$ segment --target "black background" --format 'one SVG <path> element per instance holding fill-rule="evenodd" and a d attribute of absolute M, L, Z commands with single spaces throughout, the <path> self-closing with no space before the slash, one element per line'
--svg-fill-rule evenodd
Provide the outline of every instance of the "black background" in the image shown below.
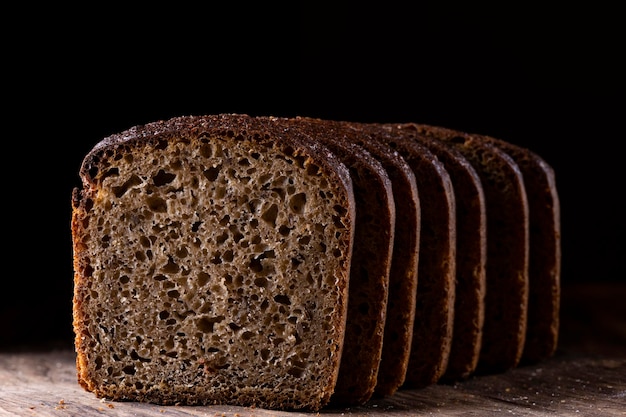
<path fill-rule="evenodd" d="M 615 7 L 521 8 L 510 5 L 483 7 L 408 6 L 348 4 L 342 6 L 303 2 L 279 8 L 236 4 L 218 7 L 135 10 L 41 8 L 17 11 L 7 17 L 15 25 L 3 37 L 3 157 L 4 254 L 2 286 L 0 348 L 71 347 L 72 262 L 70 224 L 72 187 L 80 185 L 78 172 L 83 156 L 102 138 L 135 125 L 180 115 L 236 112 L 254 115 L 306 116 L 355 121 L 428 123 L 497 137 L 532 149 L 554 166 L 561 201 L 563 258 L 562 285 L 590 281 L 623 283 L 626 278 L 623 256 L 625 245 L 623 150 L 625 109 L 624 26 Z"/>

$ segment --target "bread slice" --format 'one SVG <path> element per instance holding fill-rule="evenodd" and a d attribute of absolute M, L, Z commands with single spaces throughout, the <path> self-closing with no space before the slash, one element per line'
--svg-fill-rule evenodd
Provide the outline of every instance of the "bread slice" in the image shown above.
<path fill-rule="evenodd" d="M 416 179 L 412 169 L 400 154 L 356 125 L 345 122 L 325 121 L 353 131 L 355 134 L 347 134 L 345 138 L 364 148 L 382 164 L 391 181 L 396 213 L 396 222 L 394 238 L 392 263 L 390 271 L 389 292 L 384 335 L 383 347 L 374 396 L 379 397 L 392 395 L 404 384 L 410 356 L 415 314 L 421 219 L 421 211 Z"/>
<path fill-rule="evenodd" d="M 356 214 L 352 183 L 348 169 L 323 145 L 305 140 L 294 130 L 286 134 L 279 124 L 243 115 L 183 117 L 136 127 L 103 140 L 85 157 L 80 172 L 83 185 L 72 192 L 72 230 L 75 276 L 73 310 L 79 384 L 99 397 L 170 404 L 234 404 L 276 409 L 319 409 L 329 402 L 336 384 L 344 340 L 349 279 Z"/>
<path fill-rule="evenodd" d="M 452 340 L 454 309 L 456 260 L 456 227 L 454 190 L 449 174 L 437 157 L 424 146 L 389 126 L 374 124 L 359 124 L 358 126 L 375 138 L 403 156 L 414 172 L 420 197 L 421 218 L 417 291 L 416 296 L 416 307 L 410 357 L 404 386 L 416 388 L 426 386 L 439 381 L 447 366 Z"/>
<path fill-rule="evenodd" d="M 347 136 L 358 134 L 337 124 L 311 119 L 276 119 L 280 123 L 287 123 L 292 128 L 298 129 L 313 141 L 320 142 L 336 155 L 350 171 L 356 204 L 355 239 L 359 243 L 354 246 L 351 271 L 347 321 L 344 347 L 337 384 L 330 403 L 335 406 L 360 405 L 368 401 L 374 393 L 382 353 L 389 286 L 389 278 L 393 249 L 395 226 L 395 204 L 393 198 L 391 181 L 381 163 Z"/>
<path fill-rule="evenodd" d="M 485 300 L 485 315 L 481 351 L 476 371 L 480 373 L 489 373 L 502 372 L 518 365 L 524 348 L 527 321 L 529 281 L 528 277 L 529 237 L 528 203 L 522 174 L 518 166 L 510 156 L 495 146 L 486 142 L 479 136 L 445 128 L 421 125 L 416 128 L 420 134 L 441 140 L 459 150 L 475 168 L 480 178 L 485 195 L 487 224 L 487 286 Z"/>
<path fill-rule="evenodd" d="M 447 367 L 442 379 L 449 382 L 467 378 L 473 373 L 477 365 L 481 347 L 484 318 L 486 279 L 486 233 L 486 211 L 484 195 L 480 179 L 474 168 L 459 150 L 433 138 L 419 134 L 415 123 L 389 125 L 401 131 L 405 135 L 422 144 L 435 154 L 444 165 L 452 181 L 455 195 L 456 207 L 457 250 L 453 339 Z"/>
<path fill-rule="evenodd" d="M 521 363 L 535 363 L 553 355 L 557 348 L 559 328 L 561 250 L 560 235 L 560 205 L 554 170 L 543 158 L 528 149 L 488 136 L 481 136 L 482 140 L 489 142 L 505 152 L 516 162 L 522 172 L 529 208 L 529 297 L 526 338 Z"/>

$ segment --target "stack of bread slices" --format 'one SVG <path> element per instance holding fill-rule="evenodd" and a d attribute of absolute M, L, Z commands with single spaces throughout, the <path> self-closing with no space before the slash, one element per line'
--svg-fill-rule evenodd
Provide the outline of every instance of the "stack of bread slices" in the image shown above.
<path fill-rule="evenodd" d="M 203 116 L 186 116 L 135 127 L 102 140 L 86 156 L 79 172 L 83 183 L 72 194 L 72 234 L 74 253 L 74 323 L 78 379 L 84 388 L 103 398 L 170 404 L 226 404 L 288 410 L 360 405 L 403 389 L 418 389 L 432 384 L 461 381 L 475 375 L 501 372 L 550 357 L 556 349 L 559 320 L 560 238 L 559 202 L 552 168 L 532 151 L 495 138 L 415 123 L 387 124 L 357 123 L 306 118 L 252 117 L 238 113 Z"/>

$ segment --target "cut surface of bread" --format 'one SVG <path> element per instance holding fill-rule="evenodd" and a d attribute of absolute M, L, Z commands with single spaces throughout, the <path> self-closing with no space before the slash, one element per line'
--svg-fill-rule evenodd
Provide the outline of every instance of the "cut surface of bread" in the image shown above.
<path fill-rule="evenodd" d="M 118 400 L 148 401 L 163 404 L 235 404 L 277 409 L 318 409 L 327 404 L 334 390 L 343 349 L 356 207 L 349 170 L 326 147 L 298 139 L 298 133 L 285 134 L 276 124 L 243 115 L 218 115 L 202 117 L 182 117 L 140 126 L 101 141 L 86 157 L 81 168 L 82 188 L 73 190 L 72 231 L 75 269 L 74 322 L 79 384 L 98 396 Z"/>
<path fill-rule="evenodd" d="M 480 178 L 471 164 L 458 150 L 438 140 L 419 134 L 414 124 L 398 124 L 391 127 L 400 130 L 406 135 L 422 144 L 435 154 L 444 165 L 450 176 L 454 187 L 456 206 L 456 223 L 457 251 L 453 339 L 447 367 L 442 379 L 449 381 L 464 379 L 470 376 L 476 368 L 481 348 L 486 286 L 486 232 L 486 210 L 483 190 Z"/>
<path fill-rule="evenodd" d="M 487 143 L 478 136 L 444 128 L 420 125 L 416 128 L 420 134 L 439 139 L 459 150 L 473 165 L 481 180 L 485 197 L 487 224 L 487 249 L 485 311 L 481 351 L 476 371 L 480 373 L 502 372 L 519 365 L 525 342 L 528 302 L 528 268 L 529 240 L 528 203 L 522 175 L 520 169 L 510 156 L 493 145 Z"/>
<path fill-rule="evenodd" d="M 354 246 L 351 269 L 347 323 L 341 364 L 337 383 L 331 401 L 333 405 L 361 405 L 368 401 L 374 393 L 382 353 L 389 286 L 389 276 L 392 258 L 395 227 L 395 207 L 390 180 L 382 164 L 364 149 L 346 137 L 360 134 L 341 126 L 312 120 L 296 119 L 289 120 L 281 119 L 279 123 L 287 123 L 292 128 L 298 129 L 313 141 L 320 142 L 333 152 L 350 171 L 356 204 L 355 239 L 359 244 Z"/>

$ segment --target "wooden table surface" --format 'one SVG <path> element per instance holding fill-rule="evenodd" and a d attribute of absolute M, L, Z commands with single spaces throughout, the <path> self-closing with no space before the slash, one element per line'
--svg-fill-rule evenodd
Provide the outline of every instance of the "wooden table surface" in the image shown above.
<path fill-rule="evenodd" d="M 466 381 L 450 385 L 440 384 L 417 390 L 401 390 L 391 397 L 371 402 L 361 407 L 322 410 L 318 413 L 279 412 L 255 408 L 228 406 L 191 407 L 187 406 L 162 406 L 129 402 L 115 402 L 100 400 L 77 385 L 74 354 L 71 349 L 0 352 L 0 416 L 169 416 L 173 417 L 192 416 L 331 416 L 509 416 L 626 416 L 626 285 L 611 284 L 610 288 L 595 286 L 572 286 L 563 290 L 561 332 L 559 348 L 555 356 L 536 365 L 523 366 L 502 374 L 474 377 Z"/>

